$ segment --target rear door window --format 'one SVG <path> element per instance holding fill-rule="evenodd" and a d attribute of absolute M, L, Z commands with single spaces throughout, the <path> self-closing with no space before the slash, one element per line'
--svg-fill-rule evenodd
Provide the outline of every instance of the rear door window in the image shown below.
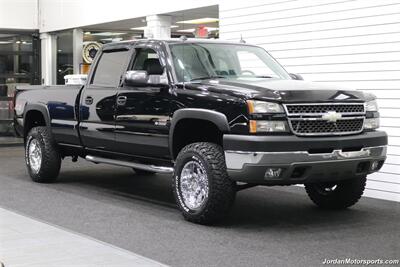
<path fill-rule="evenodd" d="M 103 52 L 97 65 L 92 82 L 93 85 L 108 87 L 118 87 L 120 82 L 121 75 L 126 68 L 127 61 L 129 57 L 128 55 L 129 51 L 125 50 L 120 51 Z"/>

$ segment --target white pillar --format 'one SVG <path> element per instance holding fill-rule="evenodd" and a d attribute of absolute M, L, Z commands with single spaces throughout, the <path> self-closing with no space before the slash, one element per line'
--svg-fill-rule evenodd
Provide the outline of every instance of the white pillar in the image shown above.
<path fill-rule="evenodd" d="M 73 29 L 73 73 L 75 74 L 79 74 L 80 72 L 80 65 L 82 62 L 82 58 L 83 38 L 83 33 L 82 29 Z"/>
<path fill-rule="evenodd" d="M 56 59 L 57 51 L 57 47 L 56 36 L 48 33 L 40 33 L 41 45 L 41 64 L 42 80 L 42 84 L 47 85 L 52 85 L 56 84 L 57 76 L 56 77 L 57 71 Z"/>
<path fill-rule="evenodd" d="M 150 38 L 170 38 L 171 36 L 171 16 L 161 15 L 152 15 L 146 17 L 147 27 L 145 31 L 144 32 L 145 37 Z"/>

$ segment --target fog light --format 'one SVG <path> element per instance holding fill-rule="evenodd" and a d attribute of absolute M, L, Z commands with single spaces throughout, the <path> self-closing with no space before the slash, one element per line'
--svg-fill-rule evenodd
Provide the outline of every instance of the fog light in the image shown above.
<path fill-rule="evenodd" d="M 373 161 L 370 168 L 372 172 L 373 171 L 374 171 L 378 169 L 379 167 L 379 161 Z"/>
<path fill-rule="evenodd" d="M 276 178 L 280 177 L 282 170 L 281 168 L 267 168 L 265 174 L 264 178 Z"/>

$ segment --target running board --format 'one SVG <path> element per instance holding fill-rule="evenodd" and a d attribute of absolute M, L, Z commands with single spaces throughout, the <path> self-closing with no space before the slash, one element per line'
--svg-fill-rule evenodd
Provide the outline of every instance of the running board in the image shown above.
<path fill-rule="evenodd" d="M 130 162 L 117 160 L 105 158 L 92 156 L 89 155 L 85 157 L 86 160 L 95 163 L 100 163 L 119 166 L 127 167 L 149 171 L 159 173 L 169 173 L 167 174 L 173 173 L 174 169 L 175 168 L 169 167 L 159 166 L 142 164 L 140 163 Z"/>

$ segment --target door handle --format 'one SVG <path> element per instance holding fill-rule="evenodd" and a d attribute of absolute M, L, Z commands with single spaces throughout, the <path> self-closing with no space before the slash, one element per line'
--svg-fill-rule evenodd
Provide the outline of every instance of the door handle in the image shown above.
<path fill-rule="evenodd" d="M 85 99 L 85 103 L 86 105 L 90 105 L 93 104 L 93 97 L 89 96 L 88 95 Z"/>
<path fill-rule="evenodd" d="M 127 101 L 127 97 L 125 96 L 118 96 L 117 99 L 117 105 L 119 106 L 123 106 L 125 105 Z"/>

